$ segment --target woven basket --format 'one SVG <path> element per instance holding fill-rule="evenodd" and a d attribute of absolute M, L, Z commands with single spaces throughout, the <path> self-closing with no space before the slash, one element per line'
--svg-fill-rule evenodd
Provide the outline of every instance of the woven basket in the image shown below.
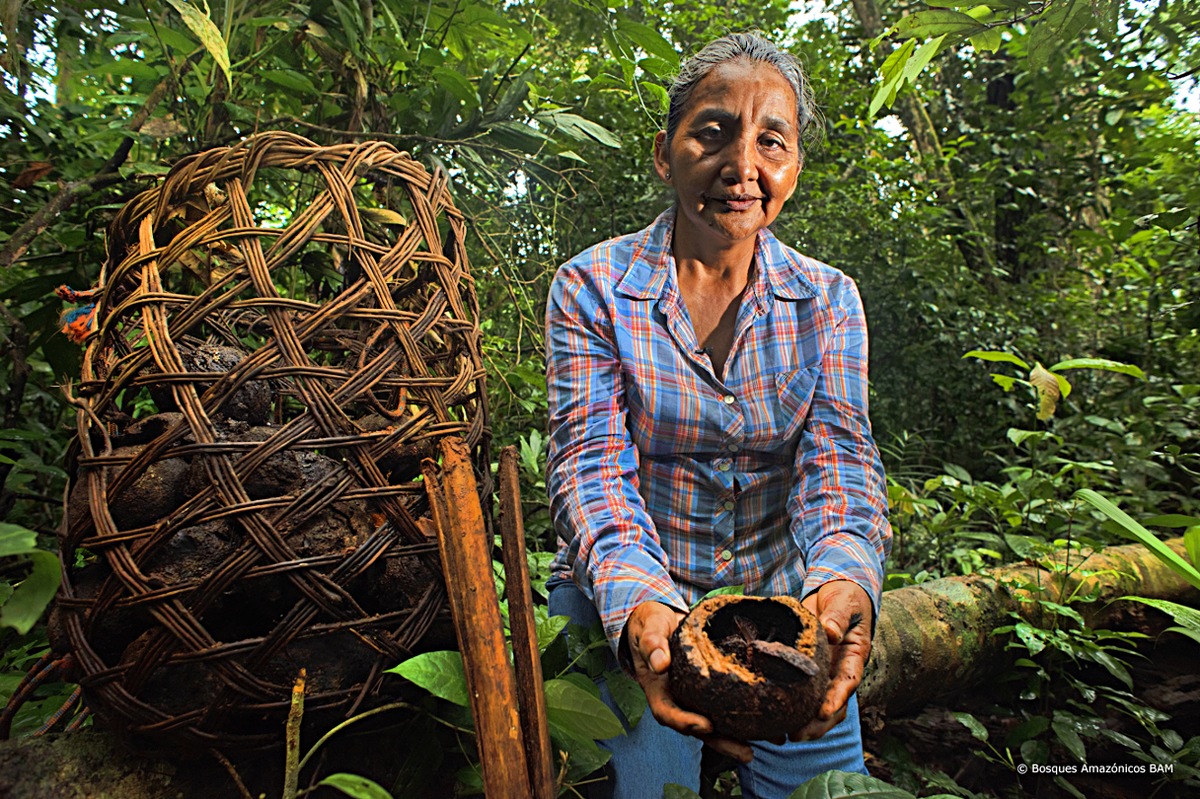
<path fill-rule="evenodd" d="M 485 508 L 490 506 L 489 446 L 476 300 L 464 246 L 464 225 L 440 172 L 431 175 L 405 153 L 379 142 L 321 147 L 291 134 L 269 133 L 181 160 L 159 186 L 131 200 L 112 222 L 96 317 L 75 395 L 79 454 L 63 541 L 64 582 L 51 624 L 55 644 L 75 655 L 86 702 L 105 726 L 175 748 L 259 749 L 281 742 L 293 682 L 301 666 L 307 670 L 306 718 L 348 714 L 378 697 L 385 670 L 416 651 L 454 645 L 419 463 L 447 436 L 460 436 L 472 448 Z"/>

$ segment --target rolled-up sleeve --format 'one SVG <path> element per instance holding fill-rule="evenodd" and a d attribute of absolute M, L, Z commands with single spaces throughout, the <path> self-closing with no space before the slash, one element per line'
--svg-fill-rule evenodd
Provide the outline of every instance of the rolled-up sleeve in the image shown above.
<path fill-rule="evenodd" d="M 891 529 L 887 517 L 886 485 L 882 466 L 868 421 L 867 330 L 861 300 L 852 279 L 845 277 L 830 289 L 831 328 L 823 343 L 820 373 L 795 457 L 796 480 L 787 502 L 793 537 L 803 549 L 806 572 L 803 588 L 805 596 L 831 580 L 852 580 L 868 592 L 878 619 L 885 561 L 891 547 Z"/>
<path fill-rule="evenodd" d="M 687 607 L 668 573 L 667 559 L 638 487 L 638 454 L 626 427 L 624 382 L 606 289 L 595 280 L 586 254 L 561 267 L 552 283 L 547 306 L 547 379 L 550 435 L 547 468 L 547 485 L 554 528 L 567 545 L 567 559 L 575 583 L 596 606 L 608 638 L 615 650 L 626 621 L 636 606 L 646 601 L 659 601 L 685 611 Z"/>

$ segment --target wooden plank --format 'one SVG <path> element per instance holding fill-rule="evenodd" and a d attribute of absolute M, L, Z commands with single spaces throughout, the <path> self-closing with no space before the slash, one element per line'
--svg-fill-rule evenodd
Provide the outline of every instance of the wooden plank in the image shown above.
<path fill-rule="evenodd" d="M 528 799 L 532 796 L 519 722 L 516 684 L 505 646 L 502 621 L 492 571 L 491 549 L 467 446 L 459 438 L 441 440 L 442 464 L 441 475 L 435 462 L 425 459 L 422 469 L 436 525 L 447 592 L 464 666 L 474 720 L 486 799 Z"/>
<path fill-rule="evenodd" d="M 519 704 L 520 723 L 534 799 L 555 799 L 556 789 L 541 667 L 525 543 L 525 534 L 521 509 L 516 447 L 508 446 L 501 450 L 499 464 L 499 526 L 506 577 L 506 590 Z"/>

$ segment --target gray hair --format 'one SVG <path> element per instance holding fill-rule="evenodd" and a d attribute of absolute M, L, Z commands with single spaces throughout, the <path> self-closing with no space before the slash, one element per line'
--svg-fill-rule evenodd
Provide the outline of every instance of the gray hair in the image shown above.
<path fill-rule="evenodd" d="M 758 30 L 727 34 L 709 43 L 698 52 L 684 61 L 668 92 L 670 102 L 666 126 L 666 136 L 668 143 L 672 140 L 695 87 L 717 66 L 740 59 L 765 63 L 775 67 L 793 89 L 797 108 L 797 128 L 802 150 L 804 145 L 815 142 L 820 136 L 819 116 L 810 86 L 798 59 L 767 39 Z"/>

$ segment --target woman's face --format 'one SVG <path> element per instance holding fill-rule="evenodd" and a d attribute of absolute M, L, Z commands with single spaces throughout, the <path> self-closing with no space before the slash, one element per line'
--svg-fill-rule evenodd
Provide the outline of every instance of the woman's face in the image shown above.
<path fill-rule="evenodd" d="M 801 167 L 796 97 L 788 81 L 772 65 L 740 59 L 717 66 L 695 86 L 670 144 L 662 131 L 655 140 L 655 164 L 657 173 L 676 190 L 678 201 L 675 241 L 692 246 L 722 248 L 755 237 L 759 229 L 772 223 L 795 189 Z"/>

